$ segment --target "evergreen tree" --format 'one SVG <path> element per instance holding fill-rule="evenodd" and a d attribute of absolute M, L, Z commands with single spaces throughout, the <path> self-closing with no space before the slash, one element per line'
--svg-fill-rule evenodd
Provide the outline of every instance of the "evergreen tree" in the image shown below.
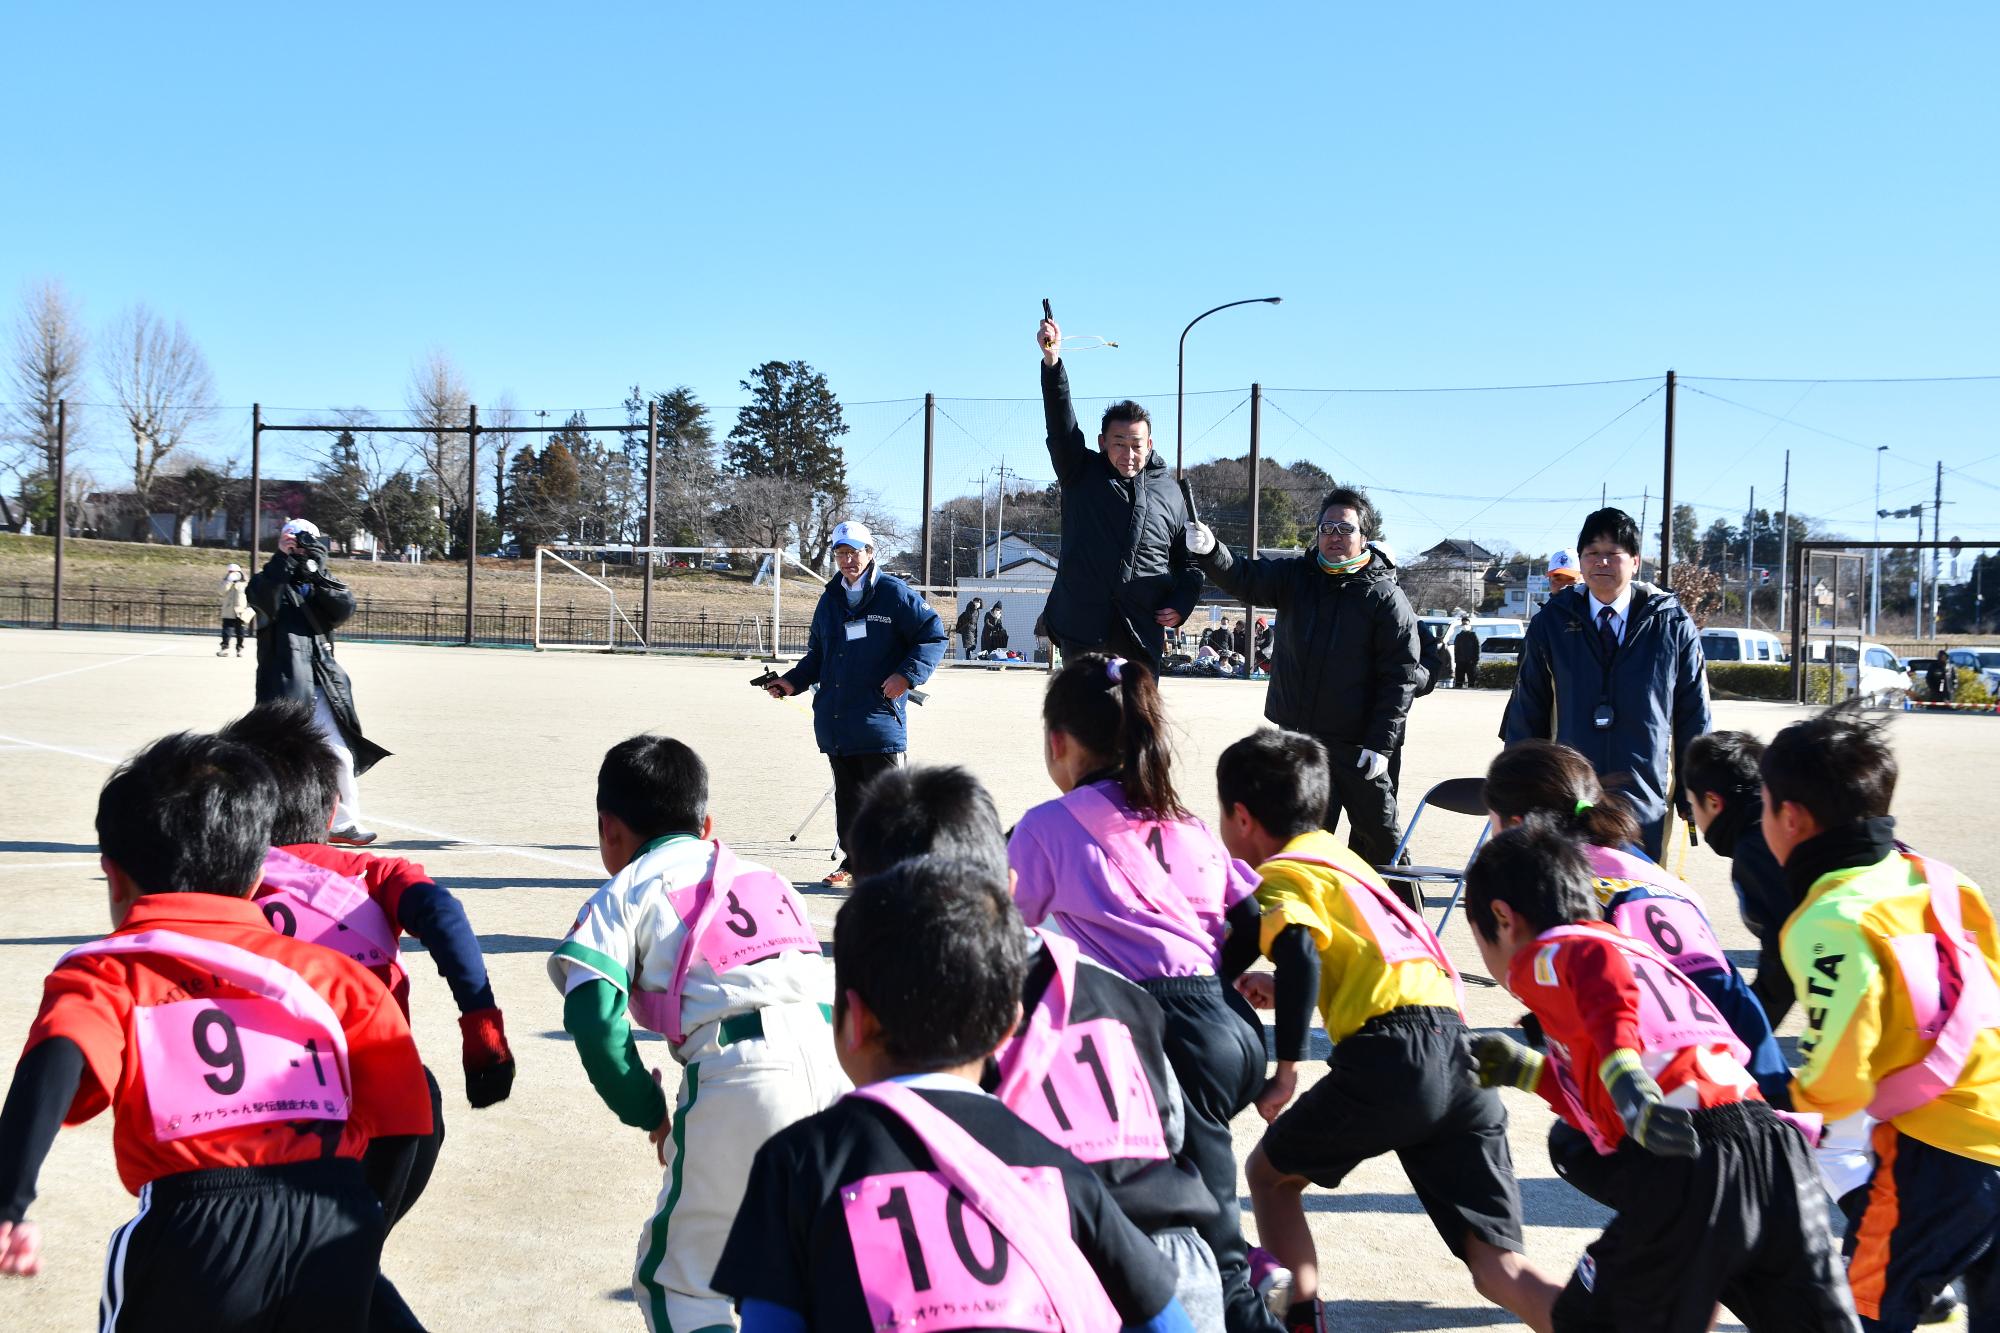
<path fill-rule="evenodd" d="M 645 419 L 648 402 L 658 404 L 658 471 L 654 486 L 657 544 L 695 546 L 703 544 L 716 526 L 716 509 L 724 501 L 708 409 L 686 385 L 648 396 L 636 385 L 625 404 L 629 425 L 623 432 L 623 454 L 636 502 L 632 509 L 632 541 L 643 541 L 645 472 L 647 447 Z"/>
<path fill-rule="evenodd" d="M 847 495 L 844 456 L 838 439 L 848 431 L 839 403 L 823 375 L 802 361 L 769 361 L 754 369 L 741 385 L 752 401 L 741 409 L 726 442 L 726 466 L 733 475 L 745 478 L 769 478 L 794 483 L 800 496 L 792 521 L 802 559 L 815 568 L 825 570 L 832 530 Z"/>

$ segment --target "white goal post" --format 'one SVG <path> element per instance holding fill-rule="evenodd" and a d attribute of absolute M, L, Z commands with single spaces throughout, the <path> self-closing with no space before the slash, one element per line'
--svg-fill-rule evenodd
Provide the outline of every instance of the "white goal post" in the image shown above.
<path fill-rule="evenodd" d="M 689 547 L 624 544 L 553 544 L 536 546 L 532 645 L 539 651 L 638 652 L 688 652 L 750 657 L 774 657 L 784 648 L 781 582 L 785 553 L 769 548 L 717 546 Z M 664 614 L 657 603 L 660 591 L 671 586 L 673 570 L 682 568 L 751 573 L 753 587 L 770 586 L 769 614 L 675 615 Z M 642 619 L 643 575 L 649 561 L 654 569 L 655 604 L 650 636 Z"/>

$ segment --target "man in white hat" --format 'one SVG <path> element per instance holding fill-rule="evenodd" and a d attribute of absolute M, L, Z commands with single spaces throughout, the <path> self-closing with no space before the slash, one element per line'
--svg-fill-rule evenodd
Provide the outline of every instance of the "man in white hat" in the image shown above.
<path fill-rule="evenodd" d="M 356 712 L 350 679 L 335 658 L 332 632 L 351 617 L 356 606 L 352 591 L 328 574 L 328 547 L 315 524 L 295 517 L 282 528 L 276 553 L 248 583 L 247 600 L 258 616 L 256 702 L 291 698 L 313 705 L 316 721 L 340 761 L 339 805 L 328 841 L 353 846 L 372 844 L 377 835 L 361 826 L 357 777 L 390 753 L 365 737 Z"/>
<path fill-rule="evenodd" d="M 1576 585 L 1582 578 L 1581 561 L 1575 548 L 1562 548 L 1549 555 L 1547 573 L 1551 595 Z"/>
<path fill-rule="evenodd" d="M 243 651 L 246 624 L 255 617 L 247 601 L 245 575 L 240 564 L 230 563 L 227 567 L 221 583 L 221 643 L 216 656 L 227 657 L 232 630 L 235 637 L 235 655 L 240 659 Z"/>
<path fill-rule="evenodd" d="M 813 708 L 816 742 L 833 767 L 836 826 L 844 860 L 824 882 L 845 888 L 853 878 L 845 856 L 849 830 L 867 782 L 898 763 L 907 746 L 904 696 L 934 673 L 949 639 L 939 616 L 906 583 L 881 572 L 875 563 L 875 537 L 864 523 L 849 520 L 836 526 L 831 540 L 837 573 L 827 584 L 812 618 L 807 651 L 795 667 L 766 688 L 777 699 L 817 685 Z"/>

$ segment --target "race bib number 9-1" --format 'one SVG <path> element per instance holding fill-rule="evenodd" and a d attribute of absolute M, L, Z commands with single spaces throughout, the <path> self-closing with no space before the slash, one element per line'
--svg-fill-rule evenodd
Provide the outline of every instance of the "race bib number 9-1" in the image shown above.
<path fill-rule="evenodd" d="M 312 1021 L 296 1016 L 274 1001 L 258 998 L 189 1000 L 135 1009 L 134 1013 L 141 1077 L 146 1087 L 155 1137 L 162 1142 L 250 1124 L 304 1119 L 345 1121 L 350 1109 L 328 1034 Z"/>
<path fill-rule="evenodd" d="M 1029 1333 L 1061 1333 L 1061 1324 L 1042 1282 L 992 1225 L 937 1173 L 912 1171 L 869 1177 L 841 1189 L 845 1218 L 872 1327 L 911 1333 L 973 1328 L 1023 1330 Z M 1039 1222 L 1050 1235 L 1068 1237 L 1070 1224 L 1066 1195 L 1059 1170 L 1045 1167 L 1014 1169 L 1035 1201 Z"/>

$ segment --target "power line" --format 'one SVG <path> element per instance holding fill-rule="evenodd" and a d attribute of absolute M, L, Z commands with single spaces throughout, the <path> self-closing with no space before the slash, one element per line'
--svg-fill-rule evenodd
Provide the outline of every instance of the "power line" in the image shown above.
<path fill-rule="evenodd" d="M 1683 373 L 1677 377 L 1682 383 L 1692 379 L 1710 382 L 1734 382 L 1788 384 L 1807 383 L 1824 384 L 1952 383 L 2000 381 L 2000 375 L 1922 376 L 1888 377 L 1829 377 L 1791 378 L 1691 375 Z"/>
<path fill-rule="evenodd" d="M 1664 384 L 1657 384 L 1649 392 L 1542 466 L 1458 526 L 1462 534 L 1470 530 L 1471 524 L 1500 502 L 1506 500 L 1520 488 L 1549 470 L 1648 401 L 1664 389 Z"/>

